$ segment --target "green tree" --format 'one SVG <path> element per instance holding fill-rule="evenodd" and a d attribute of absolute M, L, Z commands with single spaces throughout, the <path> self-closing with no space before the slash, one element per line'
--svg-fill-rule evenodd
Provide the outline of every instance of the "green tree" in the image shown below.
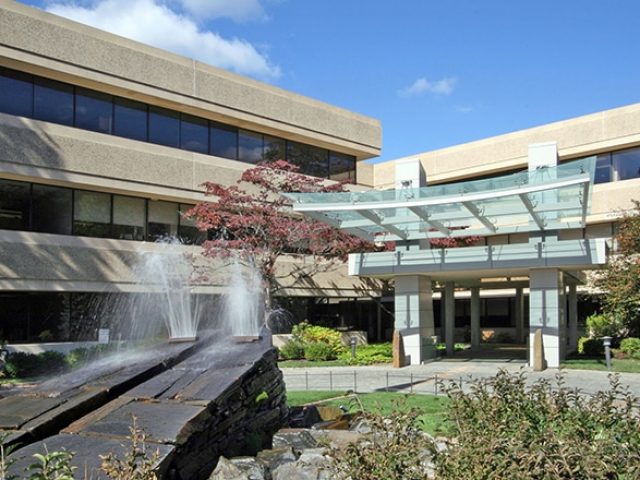
<path fill-rule="evenodd" d="M 619 224 L 618 232 L 616 236 L 616 249 L 607 266 L 597 277 L 596 284 L 604 293 L 603 297 L 605 313 L 622 326 L 621 336 L 637 336 L 640 332 L 640 201 L 632 200 L 634 208 L 624 213 L 623 217 Z"/>

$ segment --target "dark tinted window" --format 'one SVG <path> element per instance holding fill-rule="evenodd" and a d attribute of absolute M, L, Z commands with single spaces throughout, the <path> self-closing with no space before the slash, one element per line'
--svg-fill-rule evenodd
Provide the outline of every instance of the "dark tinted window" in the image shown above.
<path fill-rule="evenodd" d="M 264 160 L 270 162 L 278 160 L 283 160 L 286 158 L 285 147 L 285 140 L 275 137 L 268 136 L 264 135 L 264 151 L 263 156 Z"/>
<path fill-rule="evenodd" d="M 219 124 L 215 124 L 211 123 L 210 132 L 210 145 L 209 154 L 216 156 L 231 159 L 238 159 L 238 134 L 237 129 Z"/>
<path fill-rule="evenodd" d="M 157 144 L 164 145 L 176 148 L 180 146 L 180 117 L 179 113 L 166 109 L 150 106 L 149 109 L 149 141 Z"/>
<path fill-rule="evenodd" d="M 112 96 L 88 90 L 77 88 L 76 95 L 75 126 L 83 129 L 110 134 L 112 131 L 113 115 L 113 100 Z"/>
<path fill-rule="evenodd" d="M 187 150 L 206 154 L 208 151 L 208 134 L 209 136 L 207 120 L 183 114 L 181 122 L 180 139 L 181 148 Z"/>
<path fill-rule="evenodd" d="M 114 134 L 120 136 L 137 140 L 145 141 L 147 138 L 147 109 L 146 105 L 139 102 L 129 100 L 121 98 L 116 98 L 114 105 Z"/>
<path fill-rule="evenodd" d="M 343 181 L 344 180 L 355 180 L 355 157 L 349 155 L 336 153 L 337 152 L 330 152 L 329 161 L 329 178 L 335 180 Z"/>
<path fill-rule="evenodd" d="M 145 199 L 117 195 L 113 195 L 113 217 L 112 236 L 115 238 L 130 240 L 139 240 L 141 241 L 145 239 L 144 233 L 146 220 L 145 215 L 145 208 L 146 204 Z"/>
<path fill-rule="evenodd" d="M 73 91 L 73 86 L 55 81 L 36 77 L 34 83 L 34 117 L 40 120 L 67 125 L 73 125 L 74 98 Z"/>
<path fill-rule="evenodd" d="M 262 161 L 263 149 L 263 139 L 262 134 L 243 130 L 240 129 L 238 139 L 238 159 L 241 161 L 255 164 Z"/>
<path fill-rule="evenodd" d="M 0 68 L 0 111 L 14 115 L 30 117 L 33 115 L 33 79 L 31 75 Z"/>
<path fill-rule="evenodd" d="M 611 154 L 607 153 L 605 154 L 598 155 L 596 163 L 596 167 L 594 183 L 604 183 L 612 181 L 612 171 Z"/>
<path fill-rule="evenodd" d="M 292 164 L 300 166 L 300 172 L 306 174 L 319 177 L 328 177 L 328 151 L 320 148 L 295 142 L 287 142 L 287 161 Z"/>
<path fill-rule="evenodd" d="M 160 201 L 148 201 L 148 230 L 147 234 L 148 240 L 154 241 L 166 237 L 175 237 L 178 233 L 178 216 L 179 206 L 175 203 Z"/>
<path fill-rule="evenodd" d="M 106 193 L 76 190 L 74 194 L 74 210 L 73 233 L 77 235 L 96 237 L 110 237 L 111 210 L 111 195 Z"/>
<path fill-rule="evenodd" d="M 72 214 L 72 190 L 64 188 L 33 184 L 33 230 L 39 232 L 65 234 L 71 234 Z"/>
<path fill-rule="evenodd" d="M 191 209 L 193 205 L 180 204 L 179 232 L 179 237 L 184 244 L 201 244 L 206 238 L 206 232 L 201 231 L 196 227 L 193 219 L 185 217 L 184 214 Z"/>
<path fill-rule="evenodd" d="M 26 183 L 7 180 L 0 180 L 0 229 L 21 230 L 27 230 L 29 226 L 30 192 L 30 184 Z"/>
<path fill-rule="evenodd" d="M 626 150 L 612 153 L 614 167 L 616 171 L 618 180 L 626 180 L 640 177 L 640 148 Z"/>

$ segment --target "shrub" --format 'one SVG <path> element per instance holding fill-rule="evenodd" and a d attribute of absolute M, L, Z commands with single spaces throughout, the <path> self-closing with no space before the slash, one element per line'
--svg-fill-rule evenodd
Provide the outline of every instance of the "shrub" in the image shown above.
<path fill-rule="evenodd" d="M 320 342 L 310 343 L 304 346 L 304 356 L 306 360 L 313 361 L 322 361 L 333 360 L 337 358 L 335 351 L 328 344 Z"/>
<path fill-rule="evenodd" d="M 66 359 L 68 365 L 72 368 L 77 368 L 81 366 L 87 362 L 91 356 L 90 349 L 81 347 L 72 350 L 67 354 Z"/>
<path fill-rule="evenodd" d="M 311 325 L 305 321 L 293 327 L 292 331 L 293 339 L 301 342 L 306 349 L 307 345 L 314 343 L 322 343 L 328 345 L 333 352 L 333 355 L 336 356 L 344 350 L 344 346 L 342 344 L 342 337 L 341 333 L 333 329 L 325 327 Z"/>
<path fill-rule="evenodd" d="M 339 359 L 347 362 L 352 365 L 368 365 L 391 362 L 393 358 L 392 351 L 392 343 L 383 343 L 381 344 L 370 344 L 357 346 L 356 351 L 356 359 L 352 358 L 350 349 L 347 350 L 340 354 Z"/>
<path fill-rule="evenodd" d="M 591 338 L 597 338 L 599 339 L 605 336 L 610 336 L 615 337 L 619 336 L 624 327 L 618 316 L 612 314 L 604 313 L 602 314 L 594 314 L 588 317 L 586 320 L 587 329 Z"/>
<path fill-rule="evenodd" d="M 421 412 L 414 409 L 408 410 L 401 405 L 397 405 L 393 413 L 386 417 L 378 414 L 368 413 L 363 413 L 363 419 L 366 425 L 371 429 L 370 433 L 359 440 L 344 447 L 331 449 L 331 456 L 335 459 L 332 466 L 337 478 L 346 478 L 364 480 L 401 480 L 405 479 L 420 480 L 430 478 L 424 465 L 430 444 L 430 437 L 421 431 L 419 416 Z"/>
<path fill-rule="evenodd" d="M 279 349 L 279 355 L 281 359 L 286 360 L 295 360 L 304 358 L 304 348 L 303 344 L 299 341 L 295 340 L 290 340 L 281 347 Z"/>
<path fill-rule="evenodd" d="M 581 337 L 578 341 L 578 353 L 587 356 L 600 357 L 604 355 L 604 348 L 603 343 L 601 339 L 585 337 Z"/>
<path fill-rule="evenodd" d="M 28 480 L 74 480 L 74 475 L 73 473 L 76 468 L 71 465 L 71 460 L 75 454 L 64 449 L 59 451 L 49 452 L 42 454 L 37 453 L 32 456 L 37 460 L 26 469 L 29 474 Z"/>
<path fill-rule="evenodd" d="M 473 382 L 470 388 L 463 391 L 460 385 L 453 382 L 445 389 L 451 403 L 447 417 L 450 433 L 454 440 L 446 441 L 446 448 L 437 448 L 435 442 L 431 447 L 437 479 L 451 479 L 506 478 L 520 480 L 535 478 L 545 479 L 558 478 L 584 479 L 607 478 L 640 478 L 640 399 L 621 387 L 617 376 L 610 376 L 610 389 L 591 396 L 565 386 L 561 375 L 556 376 L 556 382 L 540 380 L 528 388 L 524 373 L 512 374 L 502 371 L 492 378 Z"/>
<path fill-rule="evenodd" d="M 620 346 L 620 351 L 626 355 L 630 357 L 640 359 L 640 338 L 630 337 L 632 338 L 626 338 L 621 341 Z"/>
<path fill-rule="evenodd" d="M 37 376 L 48 374 L 59 373 L 67 369 L 67 364 L 65 355 L 59 352 L 50 351 L 46 351 L 39 354 L 33 354 L 22 352 L 14 352 L 7 355 L 5 366 L 5 371 L 10 378 L 21 378 Z"/>

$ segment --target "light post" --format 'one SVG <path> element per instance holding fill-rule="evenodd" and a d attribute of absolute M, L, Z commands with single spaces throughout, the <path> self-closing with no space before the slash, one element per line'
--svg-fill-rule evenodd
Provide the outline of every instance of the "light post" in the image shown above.
<path fill-rule="evenodd" d="M 608 370 L 611 370 L 611 343 L 612 337 L 610 336 L 604 336 L 606 337 L 602 337 L 604 348 L 605 353 L 606 365 Z"/>
<path fill-rule="evenodd" d="M 350 338 L 351 354 L 353 359 L 357 358 L 356 357 L 356 353 L 357 337 L 355 336 L 351 336 Z"/>

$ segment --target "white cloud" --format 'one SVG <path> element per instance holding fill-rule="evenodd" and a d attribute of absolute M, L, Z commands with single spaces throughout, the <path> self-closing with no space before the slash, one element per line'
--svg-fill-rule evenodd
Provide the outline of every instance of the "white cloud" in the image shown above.
<path fill-rule="evenodd" d="M 198 18 L 215 18 L 226 17 L 239 22 L 243 22 L 255 20 L 265 20 L 267 16 L 259 0 L 180 0 L 184 8 L 189 12 Z"/>
<path fill-rule="evenodd" d="M 417 96 L 423 95 L 429 93 L 436 95 L 448 95 L 452 93 L 457 82 L 457 77 L 446 77 L 442 79 L 434 81 L 430 81 L 425 77 L 421 77 L 414 82 L 411 86 L 402 89 L 398 91 L 399 95 L 404 97 Z"/>
<path fill-rule="evenodd" d="M 158 0 L 100 0 L 87 6 L 79 3 L 56 3 L 47 7 L 47 11 L 107 31 L 202 61 L 215 66 L 263 79 L 271 79 L 279 77 L 280 69 L 248 42 L 237 38 L 225 39 L 215 32 L 200 29 L 194 20 L 188 16 L 173 11 L 167 4 L 163 4 Z"/>

